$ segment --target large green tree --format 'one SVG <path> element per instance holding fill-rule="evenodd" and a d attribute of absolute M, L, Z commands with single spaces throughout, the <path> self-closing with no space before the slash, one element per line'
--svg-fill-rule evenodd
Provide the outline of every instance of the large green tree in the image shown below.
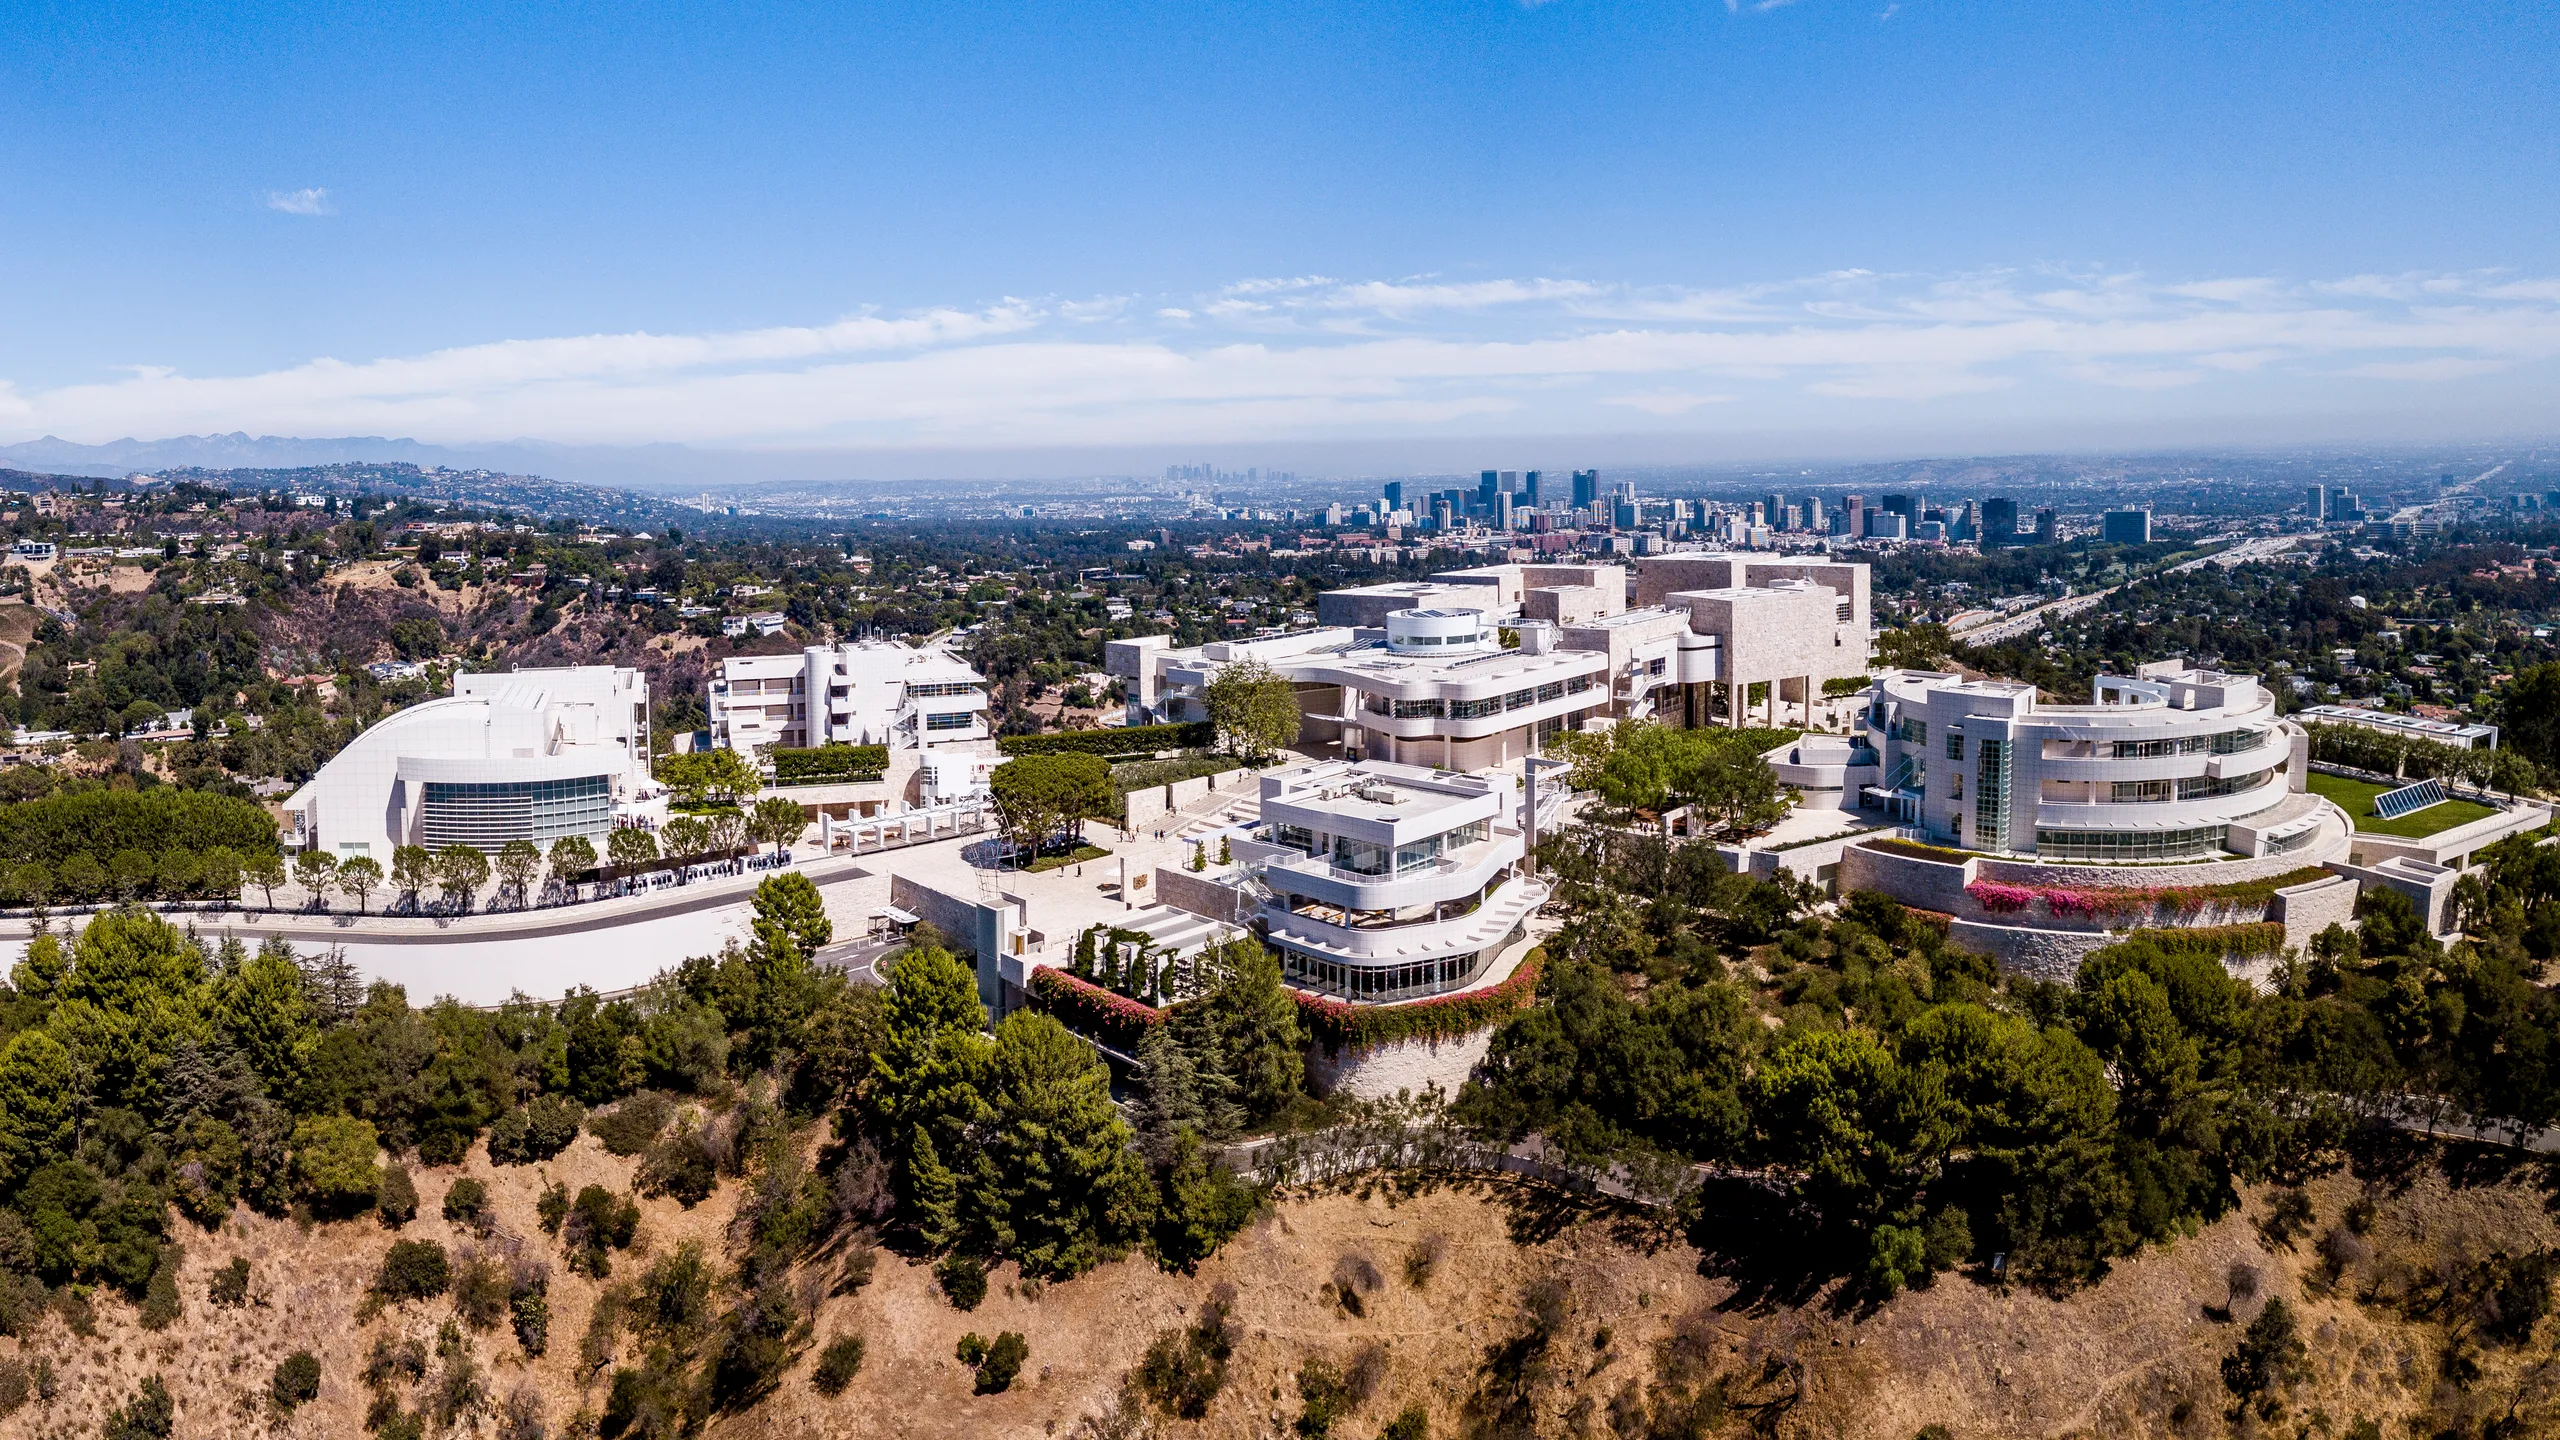
<path fill-rule="evenodd" d="M 1251 658 L 1224 666 L 1202 690 L 1202 699 L 1221 748 L 1240 757 L 1258 762 L 1296 741 L 1302 723 L 1292 683 L 1258 659 Z"/>
<path fill-rule="evenodd" d="M 952 1164 L 969 1154 L 971 1128 L 981 1122 L 988 1108 L 980 1093 L 992 1050 L 975 975 L 930 936 L 900 953 L 890 964 L 873 1067 L 871 1096 L 893 1165 L 893 1181 L 902 1203 L 932 1238 L 953 1239 L 959 1220 Z"/>
<path fill-rule="evenodd" d="M 990 1252 L 1015 1258 L 1029 1275 L 1072 1276 L 1122 1252 L 1143 1235 L 1152 1217 L 1153 1186 L 1110 1099 L 1108 1071 L 1095 1050 L 1047 1015 L 1019 1010 L 998 1027 L 987 1067 L 988 1112 L 963 1199 L 969 1230 L 983 1234 Z"/>
<path fill-rule="evenodd" d="M 1052 753 L 1016 757 L 996 767 L 990 777 L 990 794 L 1007 838 L 1031 856 L 1062 832 L 1080 841 L 1085 818 L 1111 815 L 1114 801 L 1108 762 L 1097 756 L 1073 753 Z"/>

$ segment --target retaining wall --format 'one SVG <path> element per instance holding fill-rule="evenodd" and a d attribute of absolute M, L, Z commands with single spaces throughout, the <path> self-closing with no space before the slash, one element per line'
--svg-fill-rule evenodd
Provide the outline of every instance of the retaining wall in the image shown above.
<path fill-rule="evenodd" d="M 1154 872 L 1155 901 L 1210 918 L 1242 925 L 1251 913 L 1251 903 L 1245 892 L 1223 882 L 1223 872 L 1215 869 L 1198 873 L 1160 865 Z"/>
<path fill-rule="evenodd" d="M 1310 1091 L 1320 1097 L 1343 1093 L 1366 1100 L 1392 1099 L 1401 1092 L 1417 1096 L 1435 1085 L 1450 1100 L 1487 1054 L 1496 1026 L 1452 1038 L 1418 1037 L 1375 1046 L 1329 1049 L 1319 1041 L 1308 1048 L 1307 1080 Z"/>

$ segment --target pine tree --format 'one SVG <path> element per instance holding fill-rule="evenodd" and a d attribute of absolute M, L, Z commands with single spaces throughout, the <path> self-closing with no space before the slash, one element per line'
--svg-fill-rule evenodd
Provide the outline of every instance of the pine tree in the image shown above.
<path fill-rule="evenodd" d="M 1259 944 L 1247 938 L 1228 945 L 1216 964 L 1225 972 L 1205 1006 L 1213 1020 L 1226 1061 L 1225 1069 L 1238 1086 L 1238 1102 L 1252 1118 L 1268 1117 L 1290 1104 L 1303 1090 L 1306 1035 L 1295 1003 L 1281 983 L 1278 961 Z"/>
<path fill-rule="evenodd" d="M 959 1181 L 952 1171 L 942 1162 L 929 1132 L 920 1128 L 914 1133 L 904 1167 L 909 1213 L 921 1237 L 929 1246 L 941 1250 L 957 1243 L 961 1235 Z"/>
<path fill-rule="evenodd" d="M 1109 1073 L 1093 1049 L 1047 1015 L 1025 1010 L 1009 1016 L 997 1030 L 988 1089 L 990 1112 L 964 1194 L 970 1229 L 983 1229 L 994 1253 L 1012 1256 L 1030 1275 L 1073 1276 L 1122 1251 L 1145 1234 L 1155 1215 L 1155 1189 L 1109 1097 Z"/>
<path fill-rule="evenodd" d="M 874 1054 L 872 1096 L 893 1157 L 896 1189 L 911 1208 L 930 1198 L 923 1192 L 941 1184 L 939 1154 L 965 1154 L 971 1128 L 982 1120 L 987 1109 L 979 1088 L 992 1051 L 974 975 L 931 936 L 922 937 L 894 960 L 882 1006 L 880 1045 Z M 919 1173 L 920 1161 L 933 1160 Z"/>
<path fill-rule="evenodd" d="M 1185 1126 L 1197 1132 L 1206 1125 L 1193 1060 L 1166 1023 L 1149 1027 L 1135 1053 L 1143 1072 L 1126 1106 L 1142 1152 L 1159 1168 L 1173 1162 L 1179 1133 Z"/>
<path fill-rule="evenodd" d="M 9 1190 L 32 1169 L 69 1152 L 74 1132 L 75 1098 L 74 1060 L 68 1050 L 44 1030 L 28 1030 L 15 1035 L 0 1052 L 0 1191 Z"/>

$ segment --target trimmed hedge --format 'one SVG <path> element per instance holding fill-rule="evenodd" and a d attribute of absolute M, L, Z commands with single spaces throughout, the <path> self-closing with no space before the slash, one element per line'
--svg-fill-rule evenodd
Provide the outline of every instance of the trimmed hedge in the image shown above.
<path fill-rule="evenodd" d="M 1293 990 L 1302 1017 L 1317 1040 L 1332 1050 L 1379 1046 L 1417 1038 L 1454 1039 L 1501 1023 L 1534 1000 L 1545 957 L 1544 946 L 1533 947 L 1508 979 L 1487 989 L 1382 1005 L 1361 1005 Z"/>
<path fill-rule="evenodd" d="M 1000 737 L 997 744 L 1001 753 L 1008 756 L 1056 753 L 1080 753 L 1104 756 L 1151 755 L 1161 750 L 1205 748 L 1216 744 L 1215 727 L 1208 721 L 1110 728 Z"/>
<path fill-rule="evenodd" d="M 810 748 L 776 748 L 768 752 L 778 785 L 840 780 L 855 781 L 879 779 L 888 766 L 888 748 L 883 745 L 858 745 L 831 743 Z"/>
<path fill-rule="evenodd" d="M 1058 969 L 1042 966 L 1033 970 L 1028 990 L 1037 1007 L 1073 1028 L 1092 1032 L 1125 1053 L 1133 1053 L 1146 1031 L 1163 1022 L 1167 1013 Z"/>
<path fill-rule="evenodd" d="M 0 858 L 13 866 L 38 861 L 50 867 L 74 855 L 87 855 L 103 866 L 128 849 L 155 856 L 179 847 L 196 851 L 222 846 L 244 855 L 275 851 L 278 842 L 275 821 L 255 802 L 209 792 L 164 786 L 139 791 L 97 790 L 0 806 Z"/>
<path fill-rule="evenodd" d="M 2261 921 L 2220 926 L 2181 928 L 2144 928 L 2135 930 L 2126 938 L 2144 940 L 2167 954 L 2220 960 L 2228 956 L 2250 957 L 2282 952 L 2286 942 L 2286 928 L 2280 921 Z"/>
<path fill-rule="evenodd" d="M 1960 864 L 1977 857 L 1971 852 L 1896 838 L 1883 838 L 1856 842 L 1871 850 L 1939 863 Z"/>

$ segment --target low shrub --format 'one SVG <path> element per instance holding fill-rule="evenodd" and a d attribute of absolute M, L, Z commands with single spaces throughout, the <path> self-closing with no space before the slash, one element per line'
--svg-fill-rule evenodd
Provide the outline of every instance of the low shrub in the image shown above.
<path fill-rule="evenodd" d="M 0 1419 L 5 1419 L 20 1409 L 35 1391 L 34 1378 L 27 1365 L 14 1357 L 0 1357 Z"/>
<path fill-rule="evenodd" d="M 486 1233 L 491 1220 L 490 1204 L 486 1186 L 478 1180 L 468 1177 L 457 1178 L 448 1188 L 441 1203 L 441 1215 L 447 1222 L 468 1227 L 476 1232 Z"/>
<path fill-rule="evenodd" d="M 487 1332 L 511 1316 L 512 1293 L 506 1268 L 495 1257 L 480 1253 L 468 1253 L 452 1267 L 449 1288 L 454 1300 L 457 1316 L 473 1329 Z"/>
<path fill-rule="evenodd" d="M 147 1283 L 137 1318 L 142 1328 L 148 1331 L 164 1330 L 180 1318 L 183 1309 L 177 1285 L 177 1276 L 183 1256 L 182 1248 L 173 1242 L 162 1245 Z"/>
<path fill-rule="evenodd" d="M 168 1440 L 174 1428 L 175 1401 L 158 1375 L 146 1376 L 129 1400 L 106 1416 L 100 1440 Z"/>
<path fill-rule="evenodd" d="M 635 1236 L 639 1217 L 637 1203 L 626 1197 L 618 1197 L 598 1184 L 584 1187 L 568 1211 L 562 1229 L 573 1269 L 600 1279 L 610 1273 L 610 1251 L 629 1248 Z"/>
<path fill-rule="evenodd" d="M 405 1167 L 395 1162 L 381 1168 L 376 1182 L 375 1203 L 377 1217 L 384 1228 L 397 1229 L 414 1219 L 419 1205 L 419 1197 L 414 1182 Z"/>
<path fill-rule="evenodd" d="M 1436 1232 L 1423 1238 L 1406 1257 L 1404 1264 L 1404 1277 L 1407 1285 L 1418 1290 L 1425 1287 L 1446 1254 L 1448 1242 L 1445 1234 Z"/>
<path fill-rule="evenodd" d="M 1230 1304 L 1226 1299 L 1213 1297 L 1190 1326 L 1164 1330 L 1156 1336 L 1133 1374 L 1135 1388 L 1167 1416 L 1187 1420 L 1201 1418 L 1226 1383 L 1234 1336 L 1229 1320 Z"/>
<path fill-rule="evenodd" d="M 985 1261 L 955 1253 L 944 1258 L 934 1267 L 938 1284 L 955 1308 L 965 1312 L 974 1310 L 984 1299 L 988 1291 L 987 1268 Z"/>
<path fill-rule="evenodd" d="M 395 1241 L 386 1254 L 370 1289 L 373 1294 L 388 1302 L 433 1298 L 445 1294 L 451 1282 L 451 1267 L 445 1247 L 432 1241 Z"/>
<path fill-rule="evenodd" d="M 687 1210 L 710 1196 L 717 1187 L 717 1168 L 701 1134 L 691 1128 L 682 1128 L 652 1145 L 635 1176 L 635 1185 L 640 1193 L 654 1197 L 673 1197 Z"/>
<path fill-rule="evenodd" d="M 574 1142 L 587 1117 L 583 1106 L 569 1096 L 546 1094 L 505 1114 L 490 1128 L 489 1153 L 492 1164 L 517 1165 L 538 1163 L 553 1158 Z"/>
<path fill-rule="evenodd" d="M 975 1367 L 975 1394 L 999 1393 L 1009 1388 L 1018 1375 L 1028 1355 L 1027 1341 L 1020 1332 L 1003 1331 L 990 1343 L 973 1333 L 964 1335 L 958 1345 L 957 1354 L 962 1363 Z"/>
<path fill-rule="evenodd" d="M 277 1411 L 288 1413 L 317 1397 L 322 1376 L 320 1362 L 309 1351 L 297 1351 L 278 1364 L 271 1379 L 269 1392 Z"/>
<path fill-rule="evenodd" d="M 545 1187 L 537 1199 L 536 1212 L 538 1224 L 546 1234 L 558 1234 L 571 1210 L 570 1193 L 564 1183 L 554 1182 Z"/>
<path fill-rule="evenodd" d="M 858 1373 L 865 1356 L 865 1341 L 859 1336 L 845 1335 L 832 1340 L 822 1351 L 812 1374 L 812 1383 L 822 1394 L 832 1398 L 841 1394 Z"/>
<path fill-rule="evenodd" d="M 246 1304 L 252 1268 L 245 1257 L 236 1257 L 214 1271 L 208 1286 L 208 1301 L 219 1308 L 236 1308 Z"/>
<path fill-rule="evenodd" d="M 625 1158 L 640 1154 L 650 1146 L 673 1117 L 674 1107 L 671 1098 L 656 1092 L 641 1092 L 626 1099 L 608 1111 L 587 1117 L 586 1128 L 595 1135 L 611 1154 Z"/>
<path fill-rule="evenodd" d="M 1427 1413 L 1421 1404 L 1411 1404 L 1404 1408 L 1381 1430 L 1379 1440 L 1428 1440 L 1429 1430 Z"/>

